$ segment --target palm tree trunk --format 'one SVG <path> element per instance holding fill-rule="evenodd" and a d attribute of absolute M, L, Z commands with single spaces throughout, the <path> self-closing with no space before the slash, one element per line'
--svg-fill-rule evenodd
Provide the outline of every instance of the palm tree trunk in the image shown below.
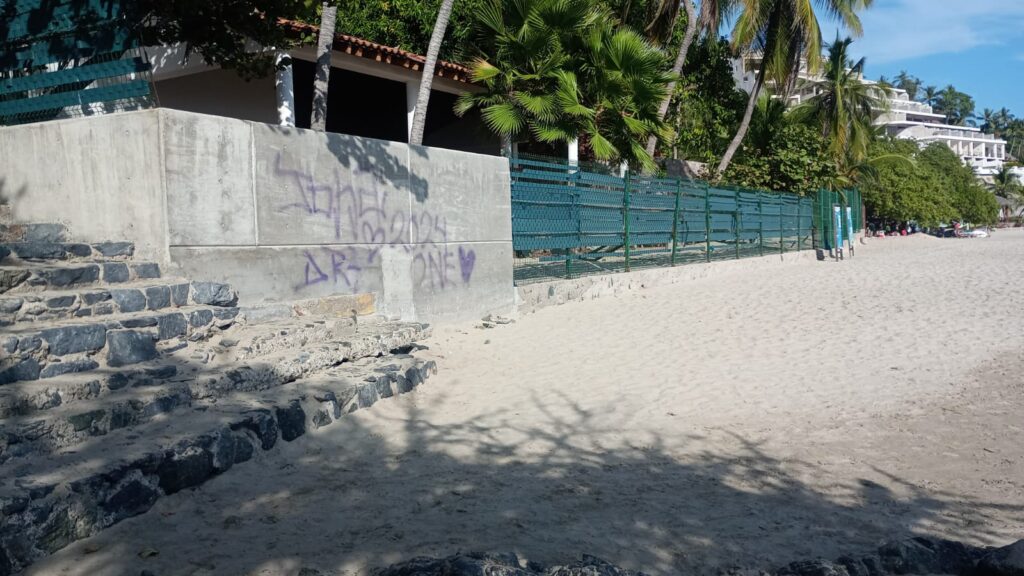
<path fill-rule="evenodd" d="M 441 4 L 432 34 L 420 83 L 418 96 L 413 118 L 411 131 L 408 143 L 415 145 L 421 145 L 422 143 L 431 87 L 438 54 L 441 46 L 452 9 L 455 0 L 443 0 Z"/>
<path fill-rule="evenodd" d="M 718 166 L 712 179 L 717 180 L 726 171 L 743 140 L 749 128 L 753 113 L 757 103 L 760 93 L 764 71 L 764 64 L 762 63 L 761 68 L 758 72 L 758 75 L 750 94 L 745 112 L 737 132 L 726 151 Z"/>
<path fill-rule="evenodd" d="M 697 21 L 696 12 L 691 0 L 681 0 L 687 16 L 687 24 L 683 39 L 675 62 L 672 71 L 674 77 L 680 77 L 690 47 L 694 38 L 697 28 Z M 658 120 L 664 120 L 677 82 L 674 80 L 667 85 L 667 94 L 659 108 Z M 648 139 L 646 151 L 653 158 L 656 150 L 657 136 L 652 134 Z"/>
<path fill-rule="evenodd" d="M 325 1 L 322 5 L 322 12 L 318 39 L 316 76 L 314 82 L 314 90 L 310 126 L 313 130 L 325 131 L 326 125 L 329 80 L 331 65 L 331 56 L 336 23 L 337 7 Z"/>

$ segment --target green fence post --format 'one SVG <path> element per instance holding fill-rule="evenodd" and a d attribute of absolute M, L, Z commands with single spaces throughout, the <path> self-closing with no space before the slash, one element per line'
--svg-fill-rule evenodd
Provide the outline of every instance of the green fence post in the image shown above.
<path fill-rule="evenodd" d="M 624 207 L 623 211 L 624 221 L 624 241 L 625 263 L 625 271 L 630 272 L 630 171 L 627 169 L 624 179 L 624 198 L 623 203 Z"/>
<path fill-rule="evenodd" d="M 802 250 L 801 222 L 801 217 L 802 197 L 798 197 L 797 202 L 797 208 L 798 206 L 797 215 L 797 252 Z"/>
<path fill-rule="evenodd" d="M 734 196 L 735 207 L 734 214 L 734 229 L 735 249 L 734 251 L 736 260 L 740 258 L 740 203 L 739 192 L 737 190 Z"/>
<path fill-rule="evenodd" d="M 575 174 L 571 169 L 567 177 L 567 184 L 570 201 L 570 216 L 575 220 L 575 224 L 577 239 L 577 245 L 582 235 L 582 226 L 581 217 L 577 201 L 577 194 L 575 191 L 575 180 L 579 177 L 578 172 L 579 168 L 577 166 Z M 565 257 L 566 279 L 571 279 L 572 275 L 572 259 L 575 251 L 572 247 L 565 250 Z"/>
<path fill-rule="evenodd" d="M 780 255 L 785 253 L 784 246 L 784 202 L 780 196 L 779 201 L 779 233 Z"/>
<path fill-rule="evenodd" d="M 710 201 L 709 197 L 710 193 L 710 185 L 706 184 L 704 185 L 705 191 L 705 220 L 706 228 L 705 226 L 706 238 L 706 261 L 711 262 L 711 231 L 710 226 L 711 222 L 710 211 Z"/>
<path fill-rule="evenodd" d="M 678 243 L 677 241 L 678 227 L 678 222 L 680 206 L 680 200 L 682 185 L 682 180 L 677 180 L 672 233 L 671 265 L 675 267 L 676 261 Z"/>
<path fill-rule="evenodd" d="M 759 232 L 759 255 L 764 256 L 764 238 L 763 234 L 764 230 L 764 216 L 762 192 L 757 190 L 758 206 Z"/>

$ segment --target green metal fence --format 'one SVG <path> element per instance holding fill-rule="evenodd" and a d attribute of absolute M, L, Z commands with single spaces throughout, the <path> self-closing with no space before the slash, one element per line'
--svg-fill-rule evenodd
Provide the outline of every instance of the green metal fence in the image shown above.
<path fill-rule="evenodd" d="M 129 13 L 132 3 L 127 0 L 0 0 L 0 125 L 11 125 L 115 111 L 150 107 L 154 103 L 149 63 L 140 41 L 136 23 Z"/>
<path fill-rule="evenodd" d="M 626 172 L 620 176 L 599 165 L 571 165 L 562 161 L 529 157 L 515 157 L 510 160 L 512 171 L 512 218 L 515 283 L 631 270 L 639 268 L 752 257 L 809 249 L 832 250 L 823 234 L 821 212 L 816 198 L 784 193 L 714 186 L 700 181 L 643 177 Z"/>

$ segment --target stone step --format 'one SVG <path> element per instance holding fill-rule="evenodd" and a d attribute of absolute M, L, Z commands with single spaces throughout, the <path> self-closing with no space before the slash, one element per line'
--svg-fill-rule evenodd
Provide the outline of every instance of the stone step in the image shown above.
<path fill-rule="evenodd" d="M 0 339 L 0 385 L 27 380 L 47 379 L 70 373 L 85 372 L 101 368 L 117 368 L 154 359 L 162 354 L 184 347 L 187 343 L 185 339 L 200 340 L 207 338 L 212 332 L 225 329 L 234 324 L 238 309 L 230 307 L 186 306 L 169 311 L 136 312 L 95 318 L 63 320 L 47 323 L 20 324 L 9 328 Z"/>
<path fill-rule="evenodd" d="M 4 419 L 38 414 L 62 406 L 74 405 L 79 402 L 98 399 L 127 388 L 152 388 L 184 382 L 194 377 L 194 373 L 187 369 L 187 362 L 172 356 L 137 364 L 114 371 L 94 371 L 65 374 L 57 378 L 16 382 L 0 387 L 0 425 Z"/>
<path fill-rule="evenodd" d="M 356 366 L 341 365 L 336 374 L 294 382 L 265 393 L 155 416 L 148 421 L 90 438 L 70 450 L 57 451 L 46 455 L 18 456 L 5 463 L 0 479 L 0 555 L 8 561 L 11 571 L 19 571 L 35 560 L 123 520 L 147 512 L 159 498 L 199 485 L 275 447 L 280 440 L 292 441 L 313 430 L 329 425 L 343 416 L 387 398 L 409 392 L 437 371 L 435 365 L 415 358 L 380 358 L 372 379 L 364 374 L 343 372 Z M 386 369 L 390 363 L 399 367 Z"/>
<path fill-rule="evenodd" d="M 11 459 L 36 457 L 61 451 L 74 450 L 81 444 L 124 428 L 132 427 L 164 415 L 172 417 L 195 404 L 244 407 L 250 409 L 274 404 L 285 391 L 294 390 L 293 382 L 302 382 L 302 388 L 319 397 L 330 398 L 326 392 L 332 390 L 342 395 L 333 399 L 342 406 L 352 408 L 351 399 L 356 398 L 359 407 L 368 407 L 381 398 L 390 397 L 397 390 L 409 390 L 426 376 L 418 372 L 413 356 L 401 354 L 378 358 L 363 358 L 321 371 L 308 377 L 253 389 L 236 389 L 218 398 L 196 399 L 187 378 L 153 380 L 155 385 L 126 387 L 99 397 L 60 405 L 41 412 L 7 418 L 0 422 L 0 471 Z M 376 388 L 363 386 L 371 382 Z"/>
<path fill-rule="evenodd" d="M 192 283 L 184 279 L 164 278 L 162 279 L 127 282 L 112 288 L 92 286 L 86 286 L 65 290 L 52 290 L 0 295 L 0 325 L 9 325 L 75 318 L 104 316 L 113 314 L 181 307 L 190 304 L 198 305 L 231 306 L 236 300 L 236 294 L 223 284 L 202 282 Z"/>
<path fill-rule="evenodd" d="M 187 384 L 178 383 L 154 387 L 128 388 L 107 395 L 101 399 L 85 400 L 52 408 L 42 413 L 7 418 L 0 422 L 0 470 L 5 469 L 5 463 L 16 458 L 33 458 L 63 450 L 70 450 L 87 440 L 148 421 L 156 416 L 169 413 L 178 408 L 191 406 L 192 400 Z"/>
<path fill-rule="evenodd" d="M 19 262 L 0 266 L 0 294 L 10 294 L 69 289 L 74 287 L 115 285 L 140 280 L 161 278 L 159 264 L 148 262 L 120 261 L 103 261 L 99 262 L 50 262 L 43 264 L 32 262 Z"/>
<path fill-rule="evenodd" d="M 27 224 L 0 224 L 0 243 L 42 242 L 47 243 L 58 243 L 67 241 L 67 230 L 64 225 L 56 223 L 31 223 Z"/>
<path fill-rule="evenodd" d="M 46 261 L 51 260 L 121 259 L 131 258 L 134 252 L 134 244 L 130 242 L 108 242 L 88 244 L 82 243 L 47 242 L 17 242 L 13 243 L 0 243 L 0 261 L 7 259 Z"/>
<path fill-rule="evenodd" d="M 359 335 L 325 324 L 311 323 L 322 328 L 314 334 L 316 345 L 308 345 L 305 340 L 287 340 L 288 336 L 311 336 L 308 332 L 280 323 L 267 330 L 288 341 L 301 343 L 301 347 L 280 349 L 254 348 L 251 344 L 260 340 L 246 336 L 246 330 L 253 331 L 251 327 L 238 327 L 206 342 L 191 342 L 184 348 L 168 351 L 156 359 L 112 370 L 94 370 L 29 381 L 19 381 L 0 387 L 0 419 L 40 413 L 58 407 L 100 398 L 127 388 L 152 388 L 167 384 L 188 383 L 190 392 L 195 399 L 216 400 L 239 391 L 249 392 L 269 389 L 331 369 L 337 365 L 406 350 L 418 339 L 429 335 L 429 330 L 419 324 L 384 323 L 362 327 Z M 239 344 L 241 338 L 246 338 L 245 344 Z M 165 344 L 175 346 L 173 339 Z"/>

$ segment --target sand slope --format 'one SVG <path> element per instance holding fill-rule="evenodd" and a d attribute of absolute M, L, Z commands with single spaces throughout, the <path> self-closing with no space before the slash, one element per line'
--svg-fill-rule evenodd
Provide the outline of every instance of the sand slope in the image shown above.
<path fill-rule="evenodd" d="M 64 550 L 30 570 L 32 574 L 226 574 L 292 575 L 309 566 L 330 574 L 356 574 L 416 555 L 447 555 L 459 550 L 515 551 L 531 559 L 554 562 L 585 553 L 655 574 L 712 572 L 722 564 L 771 566 L 803 558 L 863 552 L 886 539 L 914 534 L 946 535 L 979 544 L 1005 544 L 1024 535 L 1024 232 L 1002 230 L 987 240 L 900 238 L 872 242 L 846 263 L 814 263 L 736 274 L 541 310 L 505 327 L 442 329 L 428 343 L 441 371 L 416 393 L 356 414 L 190 492 L 160 500 L 152 511 Z M 145 560 L 137 555 L 147 547 L 160 553 Z"/>

